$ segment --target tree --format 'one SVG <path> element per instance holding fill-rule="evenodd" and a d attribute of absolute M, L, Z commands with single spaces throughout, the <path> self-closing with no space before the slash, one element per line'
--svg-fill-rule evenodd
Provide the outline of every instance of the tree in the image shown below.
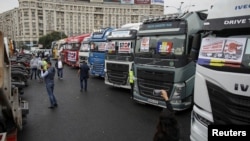
<path fill-rule="evenodd" d="M 67 37 L 64 32 L 61 32 L 55 31 L 51 33 L 46 35 L 39 38 L 39 44 L 42 44 L 43 46 L 43 48 L 48 49 L 52 48 L 51 47 L 51 43 L 54 41 L 65 38 Z"/>

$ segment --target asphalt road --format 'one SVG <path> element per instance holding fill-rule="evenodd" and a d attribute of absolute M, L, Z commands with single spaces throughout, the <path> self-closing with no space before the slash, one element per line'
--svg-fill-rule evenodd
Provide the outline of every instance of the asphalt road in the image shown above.
<path fill-rule="evenodd" d="M 23 130 L 18 133 L 18 141 L 151 141 L 156 130 L 156 125 L 161 108 L 149 105 L 139 104 L 132 100 L 130 98 L 129 90 L 107 86 L 102 78 L 91 77 L 89 80 L 88 92 L 80 92 L 79 80 L 77 76 L 77 70 L 66 66 L 64 70 L 64 79 L 62 80 L 55 79 L 55 93 L 58 103 L 58 107 L 55 109 L 48 109 L 49 101 L 44 82 L 40 83 L 35 80 L 30 80 L 30 84 L 24 91 L 22 98 L 29 102 L 29 113 L 27 116 L 27 123 L 24 125 Z M 190 115 L 191 109 L 177 114 L 176 115 L 181 127 L 181 141 L 190 141 L 189 137 L 190 133 Z"/>

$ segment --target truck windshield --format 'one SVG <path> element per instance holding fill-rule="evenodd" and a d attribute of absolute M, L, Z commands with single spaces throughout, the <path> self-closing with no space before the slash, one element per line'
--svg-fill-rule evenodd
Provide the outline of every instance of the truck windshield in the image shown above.
<path fill-rule="evenodd" d="M 116 60 L 129 61 L 133 61 L 133 57 L 135 45 L 135 40 L 115 40 L 107 42 L 106 51 L 106 59 L 109 60 Z"/>
<path fill-rule="evenodd" d="M 81 44 L 79 43 L 69 43 L 68 49 L 71 50 L 79 50 Z"/>
<path fill-rule="evenodd" d="M 90 45 L 90 51 L 93 52 L 105 52 L 106 42 L 91 42 Z"/>
<path fill-rule="evenodd" d="M 89 50 L 90 46 L 89 43 L 82 43 L 80 48 L 80 52 L 89 52 Z"/>
<path fill-rule="evenodd" d="M 172 67 L 176 65 L 173 65 L 179 63 L 179 66 L 187 63 L 187 55 L 185 55 L 185 37 L 187 37 L 183 34 L 184 35 L 158 36 L 148 36 L 140 37 L 137 39 L 135 51 L 135 61 L 137 64 L 158 65 L 165 66 L 169 66 L 171 60 Z"/>
<path fill-rule="evenodd" d="M 58 49 L 58 44 L 56 44 L 58 43 L 54 44 L 52 48 L 54 49 Z"/>
<path fill-rule="evenodd" d="M 66 47 L 66 43 L 62 44 L 61 44 L 59 48 L 60 49 L 65 49 Z"/>
<path fill-rule="evenodd" d="M 221 70 L 231 72 L 245 72 L 245 71 L 249 73 L 250 65 L 250 35 L 246 36 L 240 36 L 218 37 L 212 37 L 212 36 L 204 38 L 202 40 L 199 56 L 198 60 L 198 64 L 208 67 L 212 69 Z"/>

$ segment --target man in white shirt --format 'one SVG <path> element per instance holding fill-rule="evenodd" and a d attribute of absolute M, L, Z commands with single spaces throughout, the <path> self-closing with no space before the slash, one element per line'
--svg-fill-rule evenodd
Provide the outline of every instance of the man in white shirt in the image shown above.
<path fill-rule="evenodd" d="M 55 62 L 55 66 L 57 70 L 58 79 L 63 79 L 63 64 L 61 58 L 62 57 L 58 57 L 58 59 L 56 63 Z"/>

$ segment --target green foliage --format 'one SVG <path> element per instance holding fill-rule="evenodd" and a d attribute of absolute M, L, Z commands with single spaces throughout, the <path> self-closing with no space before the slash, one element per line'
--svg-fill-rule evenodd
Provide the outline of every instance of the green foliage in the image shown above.
<path fill-rule="evenodd" d="M 64 32 L 61 32 L 55 31 L 51 33 L 46 35 L 39 38 L 39 44 L 42 44 L 43 46 L 43 48 L 48 49 L 52 48 L 51 47 L 51 43 L 54 41 L 62 39 L 67 37 Z"/>

